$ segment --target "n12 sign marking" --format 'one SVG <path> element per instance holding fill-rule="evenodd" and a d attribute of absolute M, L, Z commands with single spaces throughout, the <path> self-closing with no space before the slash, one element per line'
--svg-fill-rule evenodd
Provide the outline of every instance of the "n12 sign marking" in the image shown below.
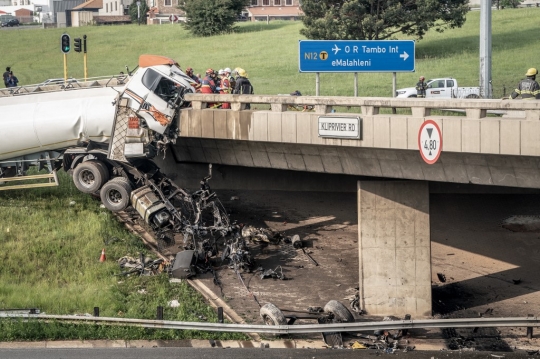
<path fill-rule="evenodd" d="M 419 131 L 418 138 L 418 144 L 421 156 L 426 163 L 430 164 L 434 164 L 438 159 L 441 153 L 442 149 L 442 134 L 440 129 L 436 122 L 432 120 L 426 120 L 421 126 Z"/>

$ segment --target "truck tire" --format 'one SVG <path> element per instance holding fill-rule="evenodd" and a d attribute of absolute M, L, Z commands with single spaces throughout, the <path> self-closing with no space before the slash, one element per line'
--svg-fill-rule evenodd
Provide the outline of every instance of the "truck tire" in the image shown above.
<path fill-rule="evenodd" d="M 121 211 L 128 207 L 130 199 L 130 195 L 132 190 L 131 186 L 128 180 L 122 177 L 115 177 L 104 185 L 101 189 L 100 194 L 101 200 L 104 206 L 109 210 L 113 212 Z"/>
<path fill-rule="evenodd" d="M 104 180 L 103 184 L 109 181 L 110 177 L 110 172 L 108 168 L 104 162 L 97 160 L 96 161 L 92 161 L 101 169 L 103 176 Z"/>
<path fill-rule="evenodd" d="M 261 307 L 260 311 L 260 315 L 266 325 L 287 325 L 287 320 L 284 315 L 282 311 L 274 305 L 270 303 L 268 303 Z"/>
<path fill-rule="evenodd" d="M 331 313 L 334 315 L 335 319 L 341 322 L 355 322 L 354 316 L 352 314 L 343 304 L 335 300 L 330 300 L 324 307 L 324 313 Z"/>
<path fill-rule="evenodd" d="M 93 161 L 87 161 L 80 164 L 74 169 L 73 174 L 73 181 L 78 190 L 84 193 L 92 193 L 100 190 L 101 187 L 108 181 L 109 177 L 109 173 L 106 166 L 101 162 L 91 160 Z"/>
<path fill-rule="evenodd" d="M 475 94 L 471 94 L 466 97 L 468 99 L 479 99 L 480 97 L 479 95 Z"/>
<path fill-rule="evenodd" d="M 412 95 L 408 96 L 408 98 L 415 98 L 418 96 L 416 95 Z"/>

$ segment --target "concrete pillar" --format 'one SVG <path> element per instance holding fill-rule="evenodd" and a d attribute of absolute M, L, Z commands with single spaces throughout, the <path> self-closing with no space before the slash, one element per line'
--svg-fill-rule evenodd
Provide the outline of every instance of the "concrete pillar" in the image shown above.
<path fill-rule="evenodd" d="M 432 315 L 431 288 L 430 227 L 429 222 L 429 190 L 427 182 L 385 181 L 358 181 L 358 218 L 359 240 L 359 282 L 361 306 L 370 315 L 391 315 L 402 316 L 410 313 L 414 319 Z"/>

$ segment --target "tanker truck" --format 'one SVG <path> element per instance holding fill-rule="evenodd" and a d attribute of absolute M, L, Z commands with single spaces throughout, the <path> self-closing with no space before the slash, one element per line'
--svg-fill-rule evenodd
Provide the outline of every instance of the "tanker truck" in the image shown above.
<path fill-rule="evenodd" d="M 179 134 L 179 112 L 190 104 L 184 101 L 184 94 L 194 91 L 193 80 L 185 74 L 174 60 L 163 56 L 141 55 L 137 69 L 131 72 L 128 80 L 115 78 L 85 82 L 73 82 L 68 86 L 29 86 L 0 90 L 0 190 L 58 185 L 56 173 L 61 168 L 71 174 L 75 185 L 81 192 L 99 196 L 104 206 L 111 211 L 117 212 L 129 209 L 135 211 L 160 237 L 183 233 L 186 241 L 198 234 L 216 230 L 224 232 L 228 230 L 228 219 L 218 207 L 215 198 L 207 183 L 211 174 L 201 181 L 201 189 L 191 194 L 176 185 L 162 173 L 152 158 L 164 153 L 168 145 L 175 142 Z M 46 168 L 49 173 L 29 176 L 26 171 L 33 166 L 40 170 Z M 207 207 L 212 214 L 213 222 L 209 224 L 202 214 Z M 30 180 L 41 182 L 14 185 L 19 180 Z"/>

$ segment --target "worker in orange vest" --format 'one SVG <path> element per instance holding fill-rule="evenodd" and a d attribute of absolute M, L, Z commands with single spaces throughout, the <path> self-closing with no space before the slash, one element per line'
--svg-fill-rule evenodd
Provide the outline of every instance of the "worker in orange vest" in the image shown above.
<path fill-rule="evenodd" d="M 222 70 L 221 69 L 221 73 L 219 74 L 221 78 L 220 85 L 220 94 L 227 94 L 231 93 L 230 82 L 226 72 Z M 230 103 L 222 103 L 221 109 L 230 109 Z"/>

